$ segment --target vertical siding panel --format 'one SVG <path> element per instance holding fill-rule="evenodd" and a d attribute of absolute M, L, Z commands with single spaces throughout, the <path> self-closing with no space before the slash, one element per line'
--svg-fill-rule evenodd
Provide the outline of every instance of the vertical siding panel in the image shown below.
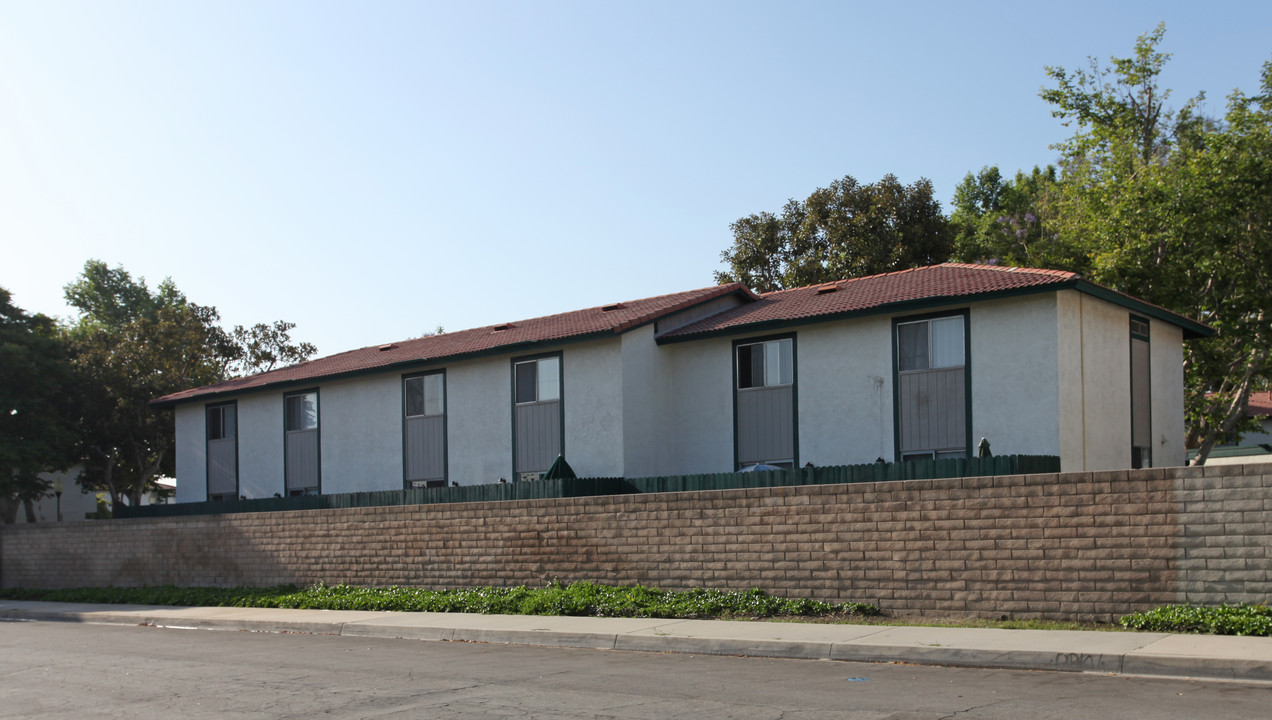
<path fill-rule="evenodd" d="M 552 401 L 517 406 L 515 410 L 517 450 L 516 454 L 517 462 L 516 472 L 543 472 L 549 468 L 561 451 L 560 418 L 560 401 Z"/>
<path fill-rule="evenodd" d="M 407 481 L 444 479 L 444 437 L 445 415 L 411 417 L 407 419 Z"/>
<path fill-rule="evenodd" d="M 286 490 L 290 490 L 318 486 L 318 430 L 307 430 L 305 431 L 294 431 L 287 433 L 285 444 L 287 466 L 286 475 Z"/>
<path fill-rule="evenodd" d="M 232 437 L 213 440 L 209 440 L 207 444 L 208 462 L 208 494 L 232 494 L 237 492 L 236 463 L 236 440 Z"/>
<path fill-rule="evenodd" d="M 775 388 L 749 389 L 737 392 L 737 409 L 738 461 L 744 465 L 765 461 L 794 459 L 794 413 L 793 404 L 794 392 L 792 386 L 780 386 Z"/>

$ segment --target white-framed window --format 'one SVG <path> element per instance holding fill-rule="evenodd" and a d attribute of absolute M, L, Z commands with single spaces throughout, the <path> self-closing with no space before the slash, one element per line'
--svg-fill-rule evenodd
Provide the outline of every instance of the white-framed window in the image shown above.
<path fill-rule="evenodd" d="M 285 489 L 288 496 L 320 494 L 319 395 L 317 389 L 284 394 L 284 447 Z"/>
<path fill-rule="evenodd" d="M 439 372 L 426 375 L 409 377 L 404 380 L 405 390 L 405 414 L 406 418 L 443 415 L 445 400 L 445 390 L 444 375 Z"/>
<path fill-rule="evenodd" d="M 438 370 L 422 374 L 403 377 L 403 417 L 404 487 L 443 487 L 446 483 L 447 462 L 446 435 L 446 376 L 444 371 Z"/>
<path fill-rule="evenodd" d="M 1148 319 L 1131 315 L 1130 320 L 1130 351 L 1131 369 L 1130 378 L 1131 412 L 1131 468 L 1152 468 L 1151 395 L 1151 374 L 1150 329 Z"/>
<path fill-rule="evenodd" d="M 897 448 L 899 460 L 960 458 L 968 455 L 968 413 L 966 313 L 961 312 L 942 316 L 895 320 L 896 349 Z"/>
<path fill-rule="evenodd" d="M 238 495 L 237 462 L 237 413 L 236 402 L 232 402 L 208 405 L 205 412 L 206 421 L 207 499 L 215 501 L 236 499 Z"/>
<path fill-rule="evenodd" d="M 781 467 L 794 467 L 797 452 L 795 400 L 795 340 L 793 336 L 739 341 L 734 344 L 734 366 L 736 385 L 734 401 L 735 465 L 738 470 L 758 463 Z"/>
<path fill-rule="evenodd" d="M 564 453 L 562 394 L 562 357 L 559 353 L 513 360 L 513 435 L 514 447 L 513 470 L 516 478 L 529 479 L 547 471 L 555 460 Z"/>
<path fill-rule="evenodd" d="M 515 401 L 517 405 L 560 400 L 560 356 L 553 356 L 518 362 L 515 365 Z"/>
<path fill-rule="evenodd" d="M 898 347 L 898 372 L 905 372 L 964 366 L 965 362 L 964 331 L 964 317 L 960 315 L 947 317 L 899 323 L 897 327 Z"/>
<path fill-rule="evenodd" d="M 318 429 L 318 395 L 316 391 L 310 391 L 285 396 L 285 428 L 287 432 L 313 430 Z"/>
<path fill-rule="evenodd" d="M 793 338 L 781 338 L 773 340 L 752 343 L 738 344 L 736 353 L 738 389 L 743 389 L 791 385 L 793 381 Z"/>

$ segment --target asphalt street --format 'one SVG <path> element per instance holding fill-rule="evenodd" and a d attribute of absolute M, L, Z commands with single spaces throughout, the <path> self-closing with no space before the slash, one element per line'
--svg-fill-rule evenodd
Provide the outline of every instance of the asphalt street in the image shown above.
<path fill-rule="evenodd" d="M 1267 684 L 1011 670 L 926 667 L 903 664 L 780 659 L 410 640 L 300 633 L 264 633 L 50 622 L 0 622 L 0 718 L 169 718 L 238 717 L 267 718 L 590 718 L 641 719 L 689 717 L 784 719 L 830 718 L 907 720 L 986 718 L 1267 718 L 1271 690 Z"/>

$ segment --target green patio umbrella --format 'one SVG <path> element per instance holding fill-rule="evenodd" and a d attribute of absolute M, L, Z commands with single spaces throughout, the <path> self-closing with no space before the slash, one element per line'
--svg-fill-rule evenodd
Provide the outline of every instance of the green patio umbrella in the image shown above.
<path fill-rule="evenodd" d="M 543 479 L 547 480 L 554 479 L 575 479 L 577 476 L 574 471 L 562 455 L 559 455 L 547 472 L 544 474 Z"/>

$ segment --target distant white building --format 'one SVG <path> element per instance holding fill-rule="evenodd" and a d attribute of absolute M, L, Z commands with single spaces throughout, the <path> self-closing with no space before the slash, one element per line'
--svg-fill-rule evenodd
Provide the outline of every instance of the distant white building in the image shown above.
<path fill-rule="evenodd" d="M 265 373 L 161 397 L 152 404 L 176 409 L 178 501 L 378 490 L 452 483 L 473 484 L 538 477 L 562 453 L 580 476 L 644 476 L 731 471 L 755 462 L 794 466 L 969 456 L 983 436 L 996 454 L 1058 454 L 1065 471 L 1184 465 L 1183 342 L 1212 332 L 1202 324 L 1064 272 L 976 265 L 946 264 L 759 295 L 736 283 L 353 350 Z"/>
<path fill-rule="evenodd" d="M 1206 465 L 1257 463 L 1272 462 L 1272 391 L 1251 393 L 1248 405 L 1247 417 L 1256 419 L 1261 426 L 1260 430 L 1242 434 L 1239 439 L 1217 445 L 1206 459 Z M 1190 451 L 1190 457 L 1195 456 L 1195 451 Z"/>
<path fill-rule="evenodd" d="M 82 470 L 82 466 L 76 466 L 68 470 L 49 473 L 42 473 L 40 477 L 51 482 L 61 479 L 63 492 L 60 498 L 60 508 L 63 522 L 80 521 L 97 512 L 99 497 L 103 498 L 107 508 L 111 507 L 110 494 L 104 491 L 94 492 L 84 492 L 77 482 L 77 478 Z M 54 522 L 58 520 L 59 498 L 51 492 L 33 504 L 37 522 Z M 143 505 L 174 502 L 175 480 L 166 478 L 158 483 L 168 497 L 163 499 L 153 492 L 143 496 Z M 16 523 L 26 523 L 25 508 L 19 507 L 16 517 Z"/>

